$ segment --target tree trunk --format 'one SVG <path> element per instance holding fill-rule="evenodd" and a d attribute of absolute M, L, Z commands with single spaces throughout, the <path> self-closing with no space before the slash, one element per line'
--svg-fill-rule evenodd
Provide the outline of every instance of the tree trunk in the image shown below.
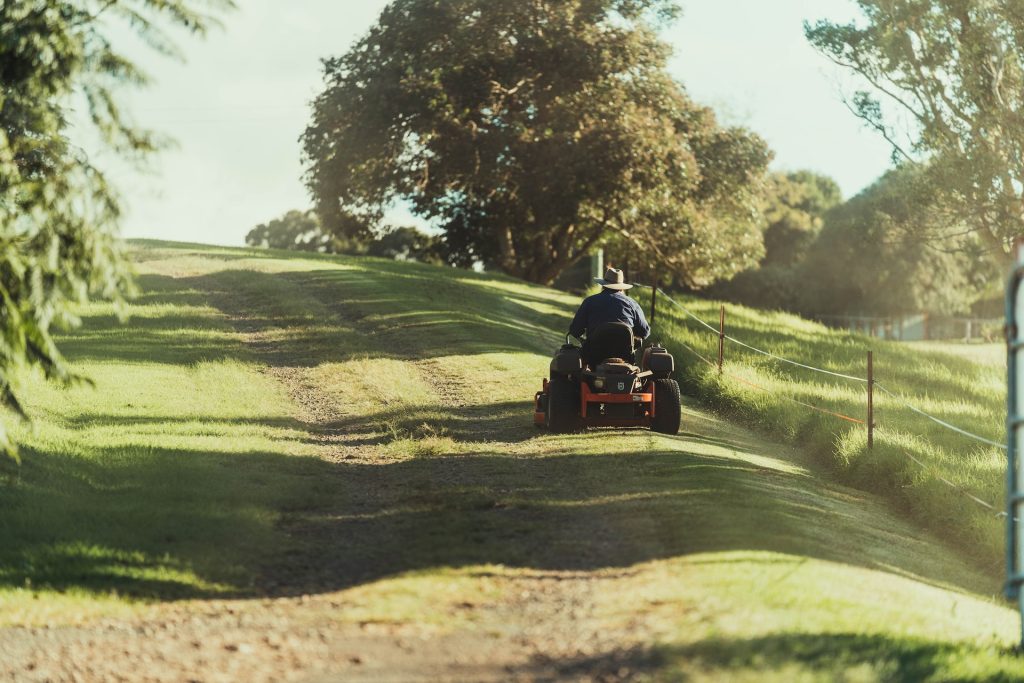
<path fill-rule="evenodd" d="M 502 269 L 510 274 L 515 275 L 519 274 L 517 251 L 514 244 L 511 226 L 506 226 L 499 231 L 498 237 Z"/>

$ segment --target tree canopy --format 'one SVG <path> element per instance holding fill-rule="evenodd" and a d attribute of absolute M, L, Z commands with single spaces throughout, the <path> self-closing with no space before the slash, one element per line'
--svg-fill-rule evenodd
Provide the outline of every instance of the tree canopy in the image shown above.
<path fill-rule="evenodd" d="M 322 230 L 319 219 L 313 211 L 291 210 L 282 216 L 255 227 L 245 236 L 246 245 L 265 248 L 328 253 L 338 253 L 343 250 L 338 240 Z"/>
<path fill-rule="evenodd" d="M 828 211 L 842 202 L 842 195 L 837 183 L 830 177 L 808 171 L 772 174 L 766 194 L 767 205 L 764 211 L 767 224 L 765 231 L 765 255 L 764 264 L 781 265 L 791 265 L 800 261 L 821 230 L 824 216 Z"/>
<path fill-rule="evenodd" d="M 988 283 L 999 280 L 993 261 L 984 257 L 984 245 L 971 230 L 951 231 L 945 207 L 935 201 L 931 175 L 925 166 L 902 163 L 852 199 L 839 204 L 839 191 L 832 179 L 805 171 L 772 175 L 765 213 L 770 222 L 765 235 L 767 254 L 762 264 L 708 290 L 711 295 L 761 308 L 782 309 L 808 315 L 898 315 L 925 311 L 941 314 L 963 314 L 989 292 Z M 944 235 L 943 239 L 921 239 L 925 235 Z"/>
<path fill-rule="evenodd" d="M 933 232 L 943 225 L 947 216 L 932 204 L 930 175 L 923 169 L 909 164 L 890 171 L 869 188 L 828 214 L 822 232 L 799 271 L 799 280 L 815 285 L 805 288 L 800 307 L 810 313 L 893 315 L 925 311 L 946 314 L 965 313 L 985 290 L 985 283 L 997 275 L 992 262 L 981 255 L 982 249 L 974 235 L 964 234 L 941 243 L 923 243 L 912 236 Z"/>
<path fill-rule="evenodd" d="M 836 182 L 827 176 L 804 170 L 786 173 L 773 173 L 769 177 L 765 193 L 763 210 L 767 224 L 764 231 L 765 256 L 759 264 L 738 274 L 730 280 L 715 284 L 708 291 L 709 295 L 763 308 L 798 310 L 803 299 L 805 286 L 800 269 L 809 250 L 821 231 L 826 214 L 841 202 L 841 193 Z"/>
<path fill-rule="evenodd" d="M 328 231 L 351 236 L 371 233 L 390 205 L 400 200 L 443 230 L 451 263 L 464 266 L 481 262 L 534 282 L 551 283 L 563 269 L 598 245 L 613 244 L 636 252 L 636 261 L 657 266 L 694 285 L 729 276 L 758 261 L 762 253 L 759 195 L 770 153 L 762 140 L 744 129 L 720 127 L 711 111 L 694 103 L 664 69 L 670 49 L 656 37 L 657 24 L 675 17 L 677 6 L 666 0 L 395 0 L 384 10 L 375 26 L 347 54 L 324 61 L 325 88 L 315 101 L 312 119 L 303 137 L 308 185 Z"/>
<path fill-rule="evenodd" d="M 805 28 L 810 42 L 832 60 L 862 77 L 869 87 L 852 95 L 851 109 L 893 144 L 896 155 L 921 164 L 932 190 L 932 202 L 947 212 L 948 231 L 920 236 L 921 242 L 958 234 L 963 226 L 977 234 L 994 262 L 1005 263 L 1013 237 L 1024 234 L 1024 7 L 1018 2 L 993 2 L 989 0 L 857 0 L 865 21 L 839 24 L 823 20 Z"/>
<path fill-rule="evenodd" d="M 213 23 L 212 13 L 230 7 L 230 0 L 106 0 L 7 0 L 0 3 L 0 405 L 24 415 L 15 387 L 16 373 L 26 366 L 40 368 L 51 379 L 68 382 L 74 378 L 52 338 L 53 327 L 75 323 L 70 306 L 93 296 L 117 300 L 130 286 L 129 270 L 114 231 L 120 214 L 118 199 L 99 169 L 68 138 L 68 112 L 73 102 L 80 101 L 103 141 L 113 150 L 135 158 L 159 146 L 158 136 L 134 126 L 121 110 L 116 92 L 119 85 L 145 85 L 147 78 L 109 39 L 111 26 L 119 22 L 130 27 L 155 50 L 174 55 L 173 44 L 160 25 L 176 25 L 200 34 Z M 0 426 L 0 447 L 13 455 L 13 444 Z"/>

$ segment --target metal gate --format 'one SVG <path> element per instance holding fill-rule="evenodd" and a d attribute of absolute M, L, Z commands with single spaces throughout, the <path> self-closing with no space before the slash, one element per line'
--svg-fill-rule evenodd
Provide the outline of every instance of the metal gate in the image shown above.
<path fill-rule="evenodd" d="M 1024 478 L 1018 464 L 1020 454 L 1024 452 L 1024 361 L 1024 339 L 1019 321 L 1024 321 L 1024 244 L 1018 243 L 1015 249 L 1015 267 L 1007 285 L 1006 306 L 1007 369 L 1008 386 L 1007 397 L 1007 525 L 1006 534 L 1007 579 L 1005 591 L 1008 598 L 1017 602 L 1022 614 L 1022 645 L 1024 645 L 1024 566 L 1022 529 L 1019 521 L 1024 503 Z"/>

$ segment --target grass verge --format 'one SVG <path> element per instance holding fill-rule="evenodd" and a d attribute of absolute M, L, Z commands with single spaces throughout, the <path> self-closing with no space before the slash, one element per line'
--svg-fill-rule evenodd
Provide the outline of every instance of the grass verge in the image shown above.
<path fill-rule="evenodd" d="M 867 449 L 866 427 L 808 409 L 797 401 L 862 420 L 867 419 L 867 384 L 819 374 L 760 355 L 726 340 L 724 375 L 697 358 L 684 344 L 713 360 L 717 358 L 718 334 L 704 328 L 665 300 L 660 310 L 655 336 L 667 343 L 682 368 L 684 390 L 724 415 L 813 453 L 847 483 L 888 496 L 897 506 L 949 540 L 988 571 L 997 574 L 1002 570 L 1005 525 L 994 513 L 942 482 L 940 477 L 1000 509 L 1004 499 L 1005 452 L 961 436 L 913 412 L 896 399 L 876 389 L 874 397 L 876 427 L 874 449 Z M 952 345 L 900 344 L 834 330 L 792 315 L 766 312 L 726 305 L 727 334 L 753 346 L 805 364 L 856 377 L 866 377 L 867 351 L 875 352 L 875 380 L 916 407 L 954 425 L 994 441 L 1002 441 L 1005 406 L 1005 362 L 999 363 L 992 345 L 961 348 Z M 718 321 L 720 303 L 688 300 L 682 303 L 703 321 Z"/>

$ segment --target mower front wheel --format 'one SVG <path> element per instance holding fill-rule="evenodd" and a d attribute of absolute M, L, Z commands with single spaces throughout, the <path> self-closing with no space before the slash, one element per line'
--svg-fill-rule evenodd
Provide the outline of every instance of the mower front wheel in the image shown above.
<path fill-rule="evenodd" d="M 658 379 L 654 381 L 655 414 L 650 428 L 655 432 L 673 435 L 678 434 L 681 421 L 681 393 L 677 382 L 672 379 Z"/>
<path fill-rule="evenodd" d="M 548 397 L 546 417 L 548 429 L 554 433 L 569 433 L 579 431 L 580 427 L 579 401 L 577 385 L 566 378 L 557 377 L 550 380 L 548 387 Z"/>

